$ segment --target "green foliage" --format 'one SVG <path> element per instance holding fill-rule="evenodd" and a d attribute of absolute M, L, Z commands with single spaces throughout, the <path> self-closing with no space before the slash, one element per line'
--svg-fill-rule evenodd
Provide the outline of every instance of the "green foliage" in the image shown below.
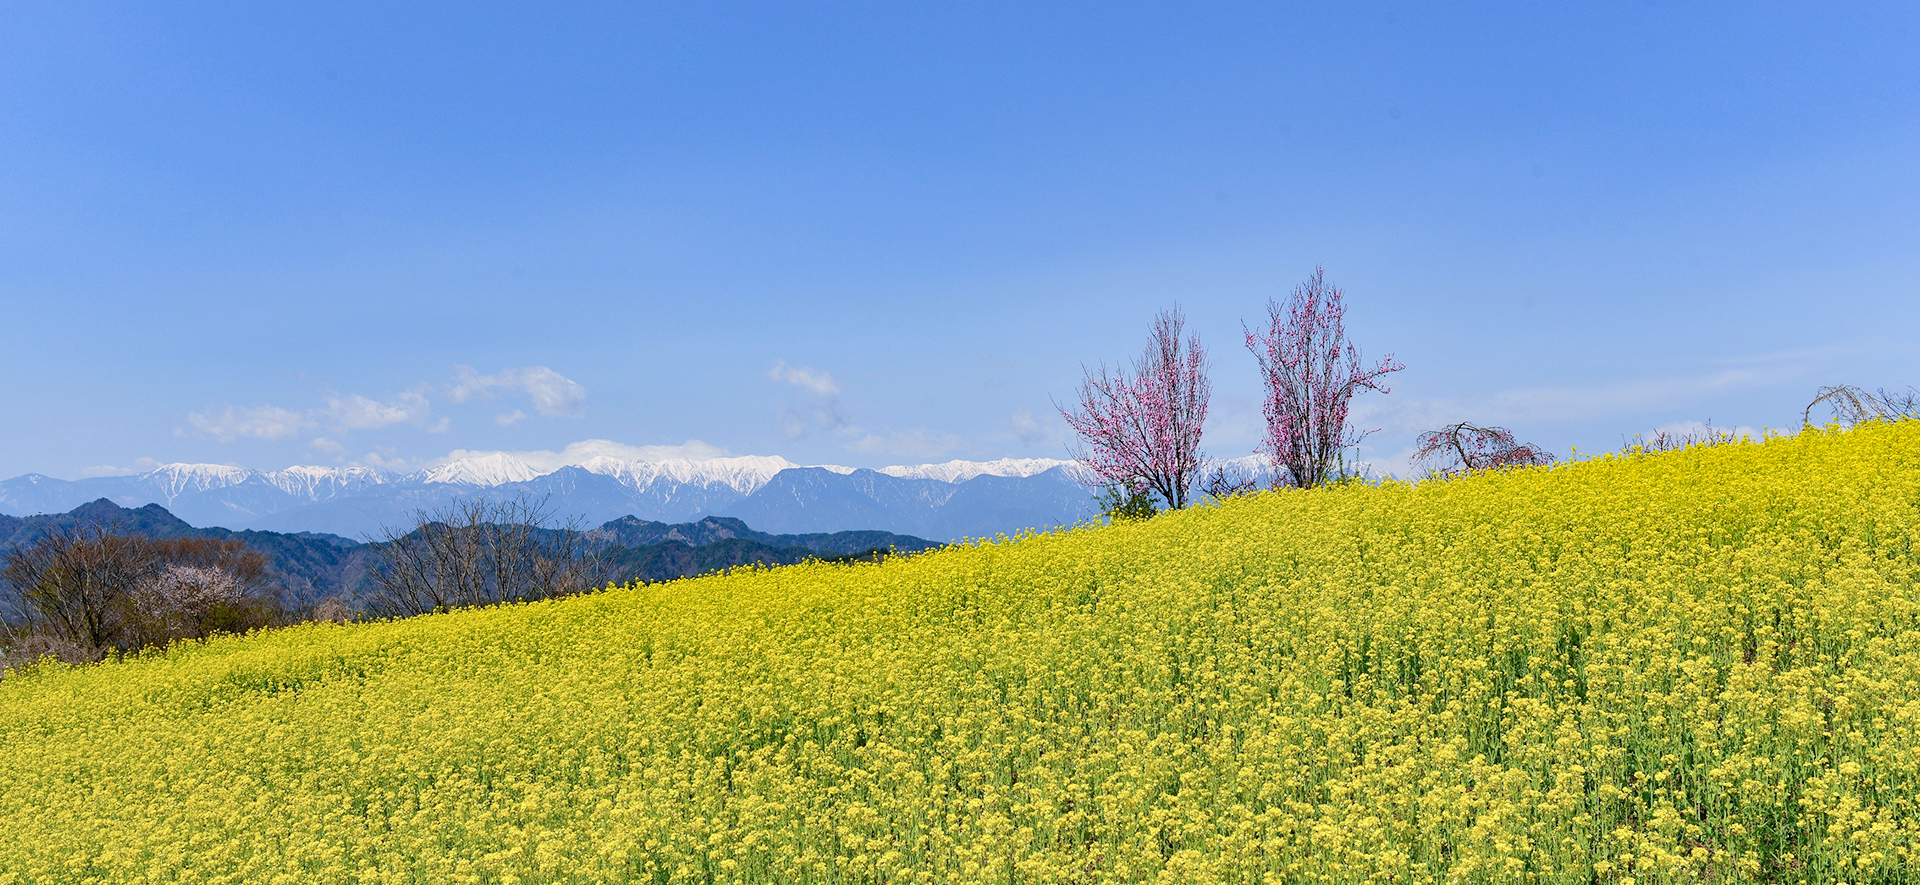
<path fill-rule="evenodd" d="M 1102 515 L 1117 521 L 1152 519 L 1160 509 L 1152 492 L 1142 489 L 1119 484 L 1109 484 L 1096 493 L 1096 501 Z"/>

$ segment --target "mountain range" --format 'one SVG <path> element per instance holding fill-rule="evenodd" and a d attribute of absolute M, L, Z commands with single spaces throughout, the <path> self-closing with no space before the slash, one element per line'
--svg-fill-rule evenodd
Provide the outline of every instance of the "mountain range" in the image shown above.
<path fill-rule="evenodd" d="M 787 565 L 814 558 L 830 561 L 871 558 L 880 552 L 913 554 L 939 545 L 921 538 L 878 531 L 845 531 L 828 533 L 778 534 L 756 531 L 737 518 L 711 517 L 684 524 L 667 524 L 626 516 L 581 532 L 584 543 L 606 565 L 605 579 L 615 582 L 668 580 L 746 565 Z M 286 533 L 194 527 L 155 503 L 128 509 L 102 498 L 62 513 L 19 517 L 0 515 L 0 556 L 53 532 L 94 525 L 114 532 L 161 539 L 191 537 L 238 540 L 268 557 L 270 580 L 282 609 L 292 614 L 309 611 L 322 600 L 332 599 L 359 610 L 373 588 L 372 573 L 380 558 L 379 545 L 317 532 Z M 0 617 L 5 617 L 9 606 L 0 606 Z"/>
<path fill-rule="evenodd" d="M 830 466 L 800 466 L 774 455 L 641 462 L 602 457 L 547 471 L 504 453 L 456 460 L 428 470 L 403 474 L 362 467 L 297 466 L 271 472 L 207 464 L 171 464 L 137 475 L 62 480 L 33 473 L 0 482 L 0 515 L 59 514 L 101 497 L 125 508 L 157 504 L 193 526 L 294 533 L 317 532 L 364 540 L 413 525 L 415 515 L 477 496 L 544 500 L 557 518 L 591 526 L 626 516 L 663 523 L 686 523 L 708 516 L 738 518 L 765 531 L 790 534 L 874 530 L 948 541 L 1072 525 L 1096 515 L 1078 463 L 1051 459 L 1006 459 L 864 469 Z"/>

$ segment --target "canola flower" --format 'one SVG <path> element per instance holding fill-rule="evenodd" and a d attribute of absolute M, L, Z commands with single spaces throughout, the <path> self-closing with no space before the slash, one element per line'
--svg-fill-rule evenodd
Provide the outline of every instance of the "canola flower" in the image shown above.
<path fill-rule="evenodd" d="M 1914 541 L 1920 526 L 1920 421 L 1437 481 L 1268 493 L 1137 522 L 959 547 L 875 565 L 785 567 L 391 622 L 305 626 L 187 645 L 95 667 L 37 666 L 0 680 L 0 883 L 1121 882 L 1666 883 L 1671 882 L 1912 882 L 1920 817 L 1920 613 Z"/>

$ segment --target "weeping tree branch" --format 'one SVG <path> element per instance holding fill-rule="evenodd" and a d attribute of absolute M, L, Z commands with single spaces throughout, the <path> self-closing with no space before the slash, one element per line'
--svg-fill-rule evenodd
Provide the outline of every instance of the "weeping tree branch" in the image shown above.
<path fill-rule="evenodd" d="M 1817 406 L 1826 405 L 1837 422 L 1844 426 L 1852 426 L 1874 420 L 1904 420 L 1920 417 L 1920 392 L 1911 387 L 1904 393 L 1889 393 L 1884 387 L 1873 393 L 1852 385 L 1836 385 L 1818 388 L 1816 395 L 1803 412 L 1803 426 L 1811 426 L 1811 414 Z"/>
<path fill-rule="evenodd" d="M 1483 427 L 1464 422 L 1458 422 L 1434 431 L 1423 432 L 1417 439 L 1414 460 L 1429 464 L 1435 475 L 1450 476 L 1462 473 L 1518 467 L 1542 466 L 1553 463 L 1555 457 L 1531 443 L 1519 443 L 1511 431 L 1501 427 Z"/>

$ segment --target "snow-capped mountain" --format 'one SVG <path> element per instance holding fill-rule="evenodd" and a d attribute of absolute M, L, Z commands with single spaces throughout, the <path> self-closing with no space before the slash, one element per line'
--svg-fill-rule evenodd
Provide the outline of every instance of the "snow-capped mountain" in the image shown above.
<path fill-rule="evenodd" d="M 257 473 L 246 468 L 225 465 L 173 463 L 161 466 L 141 476 L 141 482 L 157 489 L 170 500 L 184 493 L 204 491 L 238 485 Z"/>
<path fill-rule="evenodd" d="M 173 463 L 140 474 L 65 481 L 32 474 L 0 483 L 0 512 L 17 515 L 64 512 L 82 504 L 103 498 L 128 508 L 156 502 L 193 524 L 243 527 L 261 516 L 367 490 L 393 481 L 390 475 L 372 469 L 299 466 L 267 473 L 228 465 Z"/>
<path fill-rule="evenodd" d="M 315 466 L 293 466 L 281 470 L 262 473 L 261 477 L 269 484 L 291 495 L 319 500 L 350 490 L 392 481 L 393 474 L 373 468 L 358 467 L 338 468 Z"/>
<path fill-rule="evenodd" d="M 611 477 L 632 488 L 643 489 L 663 479 L 676 483 L 703 486 L 723 485 L 745 495 L 760 489 L 779 472 L 799 466 L 779 456 L 744 456 L 707 459 L 673 459 L 658 461 L 624 460 L 600 455 L 577 465 L 590 473 Z"/>
<path fill-rule="evenodd" d="M 550 469 L 506 453 L 476 454 L 404 476 L 375 469 L 298 466 L 267 472 L 225 465 L 169 464 L 143 474 L 67 481 L 31 474 L 0 483 L 0 514 L 61 513 L 102 497 L 128 508 L 156 502 L 193 525 L 292 532 L 323 531 L 357 538 L 377 535 L 386 527 L 410 524 L 416 514 L 476 496 L 523 496 L 541 501 L 556 518 L 598 523 L 623 516 L 677 523 L 709 516 L 737 516 L 787 532 L 879 529 L 947 540 L 1071 524 L 1092 515 L 1083 470 L 1075 462 L 1050 459 L 1004 459 L 862 469 L 833 465 L 803 467 L 776 455 L 646 461 L 600 456 Z"/>
<path fill-rule="evenodd" d="M 544 474 L 530 464 L 502 452 L 464 458 L 412 475 L 412 479 L 429 484 L 440 483 L 490 487 L 531 480 Z"/>
<path fill-rule="evenodd" d="M 1010 477 L 1029 477 L 1057 467 L 1077 466 L 1077 462 L 1052 459 L 1024 459 L 1005 458 L 991 461 L 976 461 L 954 460 L 942 463 L 878 468 L 878 472 L 901 478 L 934 479 L 947 482 L 959 482 L 983 475 Z"/>

